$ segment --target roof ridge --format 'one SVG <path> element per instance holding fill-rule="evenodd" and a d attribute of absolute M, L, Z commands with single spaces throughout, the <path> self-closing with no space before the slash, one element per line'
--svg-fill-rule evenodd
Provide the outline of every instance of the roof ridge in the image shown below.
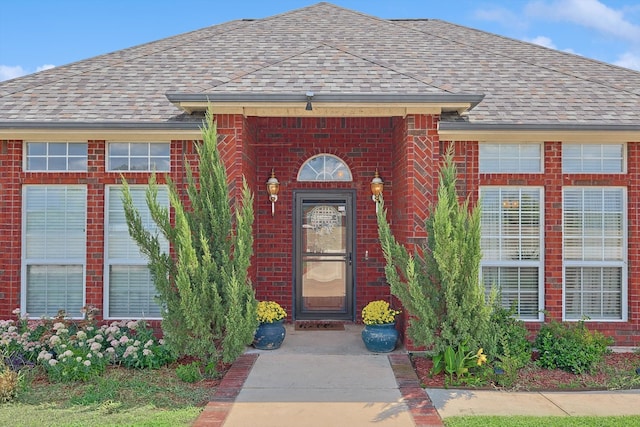
<path fill-rule="evenodd" d="M 419 32 L 425 34 L 475 49 L 481 50 L 516 61 L 558 73 L 585 81 L 601 85 L 607 88 L 635 95 L 640 97 L 640 90 L 637 92 L 613 85 L 596 78 L 587 78 L 576 73 L 561 70 L 551 66 L 546 66 L 535 61 L 528 61 L 519 56 L 505 54 L 501 51 L 488 48 L 483 45 L 468 43 L 449 37 L 444 36 L 410 26 L 403 25 L 402 21 L 395 21 L 405 27 Z M 541 45 L 493 33 L 487 31 L 465 26 L 440 19 L 430 19 L 430 21 L 440 22 L 466 30 L 481 33 L 513 42 L 527 45 L 534 48 L 547 50 L 553 52 L 578 58 L 609 67 L 636 73 L 640 72 L 615 65 L 584 56 L 546 47 Z"/>
<path fill-rule="evenodd" d="M 433 80 L 427 81 L 417 76 L 410 73 L 398 70 L 385 63 L 381 61 L 377 60 L 367 57 L 363 54 L 360 54 L 341 47 L 332 45 L 328 42 L 324 41 L 322 43 L 326 45 L 358 58 L 368 62 L 392 71 L 401 75 L 405 76 L 418 82 L 432 87 L 436 89 L 450 93 L 455 93 L 448 89 L 437 86 L 432 84 Z"/>

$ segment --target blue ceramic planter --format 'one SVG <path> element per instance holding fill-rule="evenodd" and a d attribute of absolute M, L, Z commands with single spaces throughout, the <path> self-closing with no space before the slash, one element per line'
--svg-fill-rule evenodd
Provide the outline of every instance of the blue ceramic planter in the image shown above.
<path fill-rule="evenodd" d="M 395 349 L 398 338 L 398 332 L 395 328 L 395 322 L 394 323 L 371 325 L 365 325 L 365 326 L 362 332 L 362 339 L 368 351 L 379 353 L 385 353 L 393 351 Z"/>
<path fill-rule="evenodd" d="M 284 320 L 271 323 L 260 323 L 255 333 L 254 338 L 253 345 L 256 349 L 265 350 L 271 350 L 279 348 L 284 340 L 286 332 L 284 325 Z"/>

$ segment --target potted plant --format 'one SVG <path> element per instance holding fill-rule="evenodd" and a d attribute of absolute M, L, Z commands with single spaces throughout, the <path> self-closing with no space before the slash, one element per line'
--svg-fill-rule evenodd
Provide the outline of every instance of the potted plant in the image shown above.
<path fill-rule="evenodd" d="M 375 352 L 390 352 L 395 349 L 398 338 L 398 332 L 395 327 L 396 317 L 400 312 L 391 308 L 388 302 L 381 300 L 376 300 L 368 303 L 362 310 L 362 319 L 365 326 L 362 332 L 362 338 L 366 348 L 370 351 Z"/>
<path fill-rule="evenodd" d="M 256 312 L 259 325 L 254 336 L 253 346 L 257 349 L 266 350 L 278 349 L 281 345 L 285 337 L 286 331 L 284 325 L 284 321 L 287 315 L 286 311 L 276 301 L 259 301 Z"/>

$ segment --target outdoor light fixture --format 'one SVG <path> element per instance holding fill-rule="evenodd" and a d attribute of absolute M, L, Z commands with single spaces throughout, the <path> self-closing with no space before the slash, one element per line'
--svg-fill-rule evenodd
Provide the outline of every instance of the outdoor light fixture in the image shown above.
<path fill-rule="evenodd" d="M 274 215 L 275 207 L 275 203 L 278 199 L 279 186 L 279 182 L 275 176 L 273 168 L 270 175 L 271 176 L 266 183 L 266 186 L 272 206 L 272 216 Z"/>
<path fill-rule="evenodd" d="M 375 175 L 370 184 L 371 191 L 372 195 L 372 200 L 374 201 L 376 208 L 376 213 L 378 210 L 378 205 L 380 201 L 380 197 L 383 193 L 384 183 L 379 175 L 378 169 L 375 170 Z"/>
<path fill-rule="evenodd" d="M 312 111 L 312 103 L 311 101 L 314 95 L 314 93 L 310 91 L 306 93 L 307 103 L 305 109 L 307 111 Z"/>

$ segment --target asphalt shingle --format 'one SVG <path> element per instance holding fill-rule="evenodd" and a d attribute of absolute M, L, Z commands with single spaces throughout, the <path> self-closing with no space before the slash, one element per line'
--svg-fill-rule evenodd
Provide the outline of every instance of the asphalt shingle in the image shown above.
<path fill-rule="evenodd" d="M 219 94 L 260 93 L 301 94 L 311 90 L 318 94 L 466 94 L 485 95 L 484 100 L 467 115 L 470 122 L 508 124 L 565 124 L 636 125 L 640 123 L 640 73 L 578 56 L 437 20 L 385 20 L 325 3 L 318 4 L 263 19 L 233 21 L 115 52 L 0 83 L 0 122 L 19 121 L 50 122 L 164 122 L 184 119 L 182 112 L 167 100 L 166 93 Z"/>

